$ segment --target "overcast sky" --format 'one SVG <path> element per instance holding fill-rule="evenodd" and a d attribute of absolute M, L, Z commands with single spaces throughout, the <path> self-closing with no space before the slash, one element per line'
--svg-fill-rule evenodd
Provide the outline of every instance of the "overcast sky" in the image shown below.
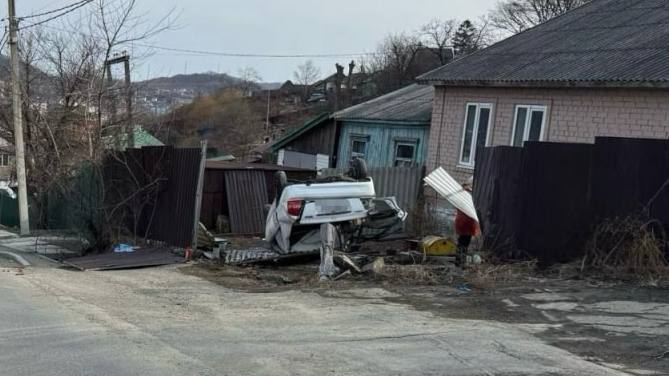
<path fill-rule="evenodd" d="M 157 19 L 174 7 L 179 12 L 178 29 L 168 31 L 152 39 L 151 44 L 172 48 L 251 54 L 354 54 L 373 51 L 378 41 L 390 33 L 415 30 L 432 18 L 451 19 L 475 19 L 495 6 L 497 0 L 342 0 L 335 1 L 311 0 L 137 0 L 141 11 L 150 19 Z M 158 76 L 213 71 L 235 75 L 240 68 L 248 66 L 256 68 L 264 81 L 283 81 L 291 78 L 296 66 L 304 62 L 306 58 L 249 58 L 206 56 L 176 52 L 158 51 L 137 64 L 133 73 L 135 80 Z M 17 0 L 17 14 L 23 15 L 46 11 L 72 3 L 77 0 Z M 333 71 L 335 62 L 347 63 L 351 57 L 313 59 L 325 74 Z"/>

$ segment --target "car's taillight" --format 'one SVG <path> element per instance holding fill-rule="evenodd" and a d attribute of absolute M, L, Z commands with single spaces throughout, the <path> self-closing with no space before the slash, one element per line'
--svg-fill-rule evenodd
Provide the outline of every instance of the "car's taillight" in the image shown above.
<path fill-rule="evenodd" d="M 292 199 L 287 201 L 286 206 L 287 204 L 287 213 L 292 216 L 299 216 L 303 205 L 303 200 L 297 199 Z"/>

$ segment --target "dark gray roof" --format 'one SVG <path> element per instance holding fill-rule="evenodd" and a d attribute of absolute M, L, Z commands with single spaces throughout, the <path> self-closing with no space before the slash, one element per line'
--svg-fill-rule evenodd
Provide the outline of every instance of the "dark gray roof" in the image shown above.
<path fill-rule="evenodd" d="M 418 82 L 458 86 L 533 86 L 626 87 L 669 87 L 669 0 L 594 0 L 588 4 L 466 57 L 453 62 L 419 77 Z"/>
<path fill-rule="evenodd" d="M 434 91 L 433 87 L 414 84 L 374 99 L 348 108 L 335 113 L 333 117 L 338 120 L 388 121 L 395 122 L 426 123 L 430 122 L 432 111 L 432 106 Z"/>

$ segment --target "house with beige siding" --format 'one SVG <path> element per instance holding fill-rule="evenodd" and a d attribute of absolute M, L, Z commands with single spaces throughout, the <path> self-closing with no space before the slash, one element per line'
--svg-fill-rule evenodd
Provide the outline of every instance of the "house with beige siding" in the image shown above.
<path fill-rule="evenodd" d="M 457 178 L 463 180 L 472 175 L 475 164 L 477 147 L 507 145 L 522 147 L 525 141 L 568 142 L 591 143 L 599 136 L 669 139 L 669 0 L 593 0 L 592 2 L 545 23 L 418 77 L 419 83 L 435 86 L 435 92 L 427 161 L 428 171 L 441 165 Z"/>

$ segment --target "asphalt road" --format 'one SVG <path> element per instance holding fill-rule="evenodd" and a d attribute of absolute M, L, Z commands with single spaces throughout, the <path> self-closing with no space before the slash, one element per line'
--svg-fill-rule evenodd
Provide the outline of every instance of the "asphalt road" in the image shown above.
<path fill-rule="evenodd" d="M 448 319 L 383 300 L 393 294 L 381 288 L 334 291 L 331 296 L 295 291 L 275 293 L 248 293 L 230 290 L 198 278 L 184 275 L 174 267 L 110 272 L 76 272 L 44 266 L 25 269 L 24 273 L 0 272 L 0 372 L 3 376 L 26 375 L 143 375 L 448 375 L 457 376 L 480 375 L 626 375 L 545 343 L 533 333 L 546 329 L 546 325 L 511 325 L 496 322 Z"/>
<path fill-rule="evenodd" d="M 20 279 L 25 277 L 13 271 L 0 272 L 0 374 L 5 375 L 27 376 L 42 375 L 64 376 L 85 375 L 149 375 L 198 374 L 193 368 L 181 365 L 143 351 L 141 343 L 135 343 L 122 331 L 118 331 L 95 322 L 93 318 L 62 306 L 69 298 L 48 296 L 44 291 L 28 287 Z"/>

